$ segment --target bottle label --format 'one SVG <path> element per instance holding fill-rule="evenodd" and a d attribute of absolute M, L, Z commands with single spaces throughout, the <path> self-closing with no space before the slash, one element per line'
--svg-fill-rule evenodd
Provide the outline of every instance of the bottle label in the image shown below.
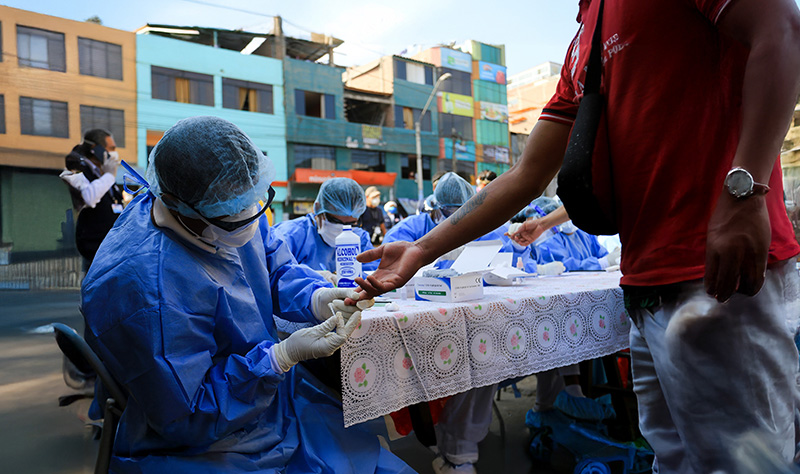
<path fill-rule="evenodd" d="M 356 256 L 360 253 L 360 244 L 351 244 L 349 245 L 337 245 L 335 254 L 337 274 L 340 278 L 339 286 L 346 287 L 352 287 L 356 286 L 353 280 L 357 277 L 361 275 L 361 263 L 356 260 Z"/>

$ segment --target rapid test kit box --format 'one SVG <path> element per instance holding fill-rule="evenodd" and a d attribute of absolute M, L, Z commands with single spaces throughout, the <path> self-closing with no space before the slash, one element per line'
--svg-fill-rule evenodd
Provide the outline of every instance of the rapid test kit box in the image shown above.
<path fill-rule="evenodd" d="M 441 302 L 456 302 L 473 300 L 482 298 L 484 294 L 483 274 L 490 270 L 489 266 L 503 245 L 500 240 L 473 242 L 467 245 L 450 268 L 459 274 L 457 276 L 443 277 L 416 277 L 414 282 L 415 300 Z"/>

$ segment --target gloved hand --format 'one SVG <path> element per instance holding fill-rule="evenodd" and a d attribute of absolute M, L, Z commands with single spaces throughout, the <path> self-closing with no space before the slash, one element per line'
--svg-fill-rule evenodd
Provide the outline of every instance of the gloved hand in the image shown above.
<path fill-rule="evenodd" d="M 337 349 L 343 345 L 359 324 L 361 319 L 361 311 L 355 311 L 346 323 L 342 314 L 338 313 L 325 321 L 315 326 L 298 330 L 293 333 L 286 339 L 272 346 L 273 355 L 280 368 L 285 372 L 301 361 L 314 358 L 326 357 L 332 355 Z"/>
<path fill-rule="evenodd" d="M 312 298 L 312 311 L 315 317 L 320 321 L 324 321 L 333 316 L 334 312 L 338 313 L 341 312 L 346 322 L 356 312 L 366 309 L 374 305 L 374 299 L 358 301 L 360 294 L 353 289 L 349 288 L 320 288 L 313 293 Z M 346 305 L 344 301 L 346 297 L 357 301 L 357 305 Z"/>
<path fill-rule="evenodd" d="M 551 263 L 537 265 L 537 274 L 544 276 L 553 276 L 562 274 L 566 269 L 563 263 L 558 261 L 550 262 Z"/>
<path fill-rule="evenodd" d="M 619 265 L 620 263 L 621 249 L 620 247 L 616 247 L 613 251 L 606 256 L 608 260 L 609 266 Z"/>
<path fill-rule="evenodd" d="M 335 286 L 338 284 L 339 277 L 334 273 L 326 270 L 317 270 L 316 272 L 321 275 L 324 279 L 330 283 Z"/>
<path fill-rule="evenodd" d="M 105 159 L 102 165 L 101 164 L 101 169 L 104 173 L 108 173 L 116 177 L 117 169 L 120 162 L 107 152 L 106 151 Z"/>

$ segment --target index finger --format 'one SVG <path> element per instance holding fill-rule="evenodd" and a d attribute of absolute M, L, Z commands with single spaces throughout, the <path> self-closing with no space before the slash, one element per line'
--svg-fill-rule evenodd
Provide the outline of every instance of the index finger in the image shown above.
<path fill-rule="evenodd" d="M 363 263 L 367 263 L 381 258 L 381 255 L 383 250 L 381 246 L 368 250 L 357 255 L 356 258 L 359 262 Z"/>

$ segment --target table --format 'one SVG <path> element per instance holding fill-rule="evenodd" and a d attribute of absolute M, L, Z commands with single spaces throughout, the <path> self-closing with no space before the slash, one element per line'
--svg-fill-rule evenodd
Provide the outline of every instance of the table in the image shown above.
<path fill-rule="evenodd" d="M 377 307 L 363 312 L 361 324 L 341 350 L 342 388 L 345 427 L 387 414 L 416 403 L 433 400 L 515 377 L 523 376 L 607 355 L 628 347 L 628 335 L 631 323 L 624 310 L 622 292 L 619 286 L 620 273 L 581 273 L 531 279 L 525 286 L 486 287 L 483 300 L 458 303 L 435 303 L 411 300 L 396 300 L 401 311 L 389 312 Z"/>

